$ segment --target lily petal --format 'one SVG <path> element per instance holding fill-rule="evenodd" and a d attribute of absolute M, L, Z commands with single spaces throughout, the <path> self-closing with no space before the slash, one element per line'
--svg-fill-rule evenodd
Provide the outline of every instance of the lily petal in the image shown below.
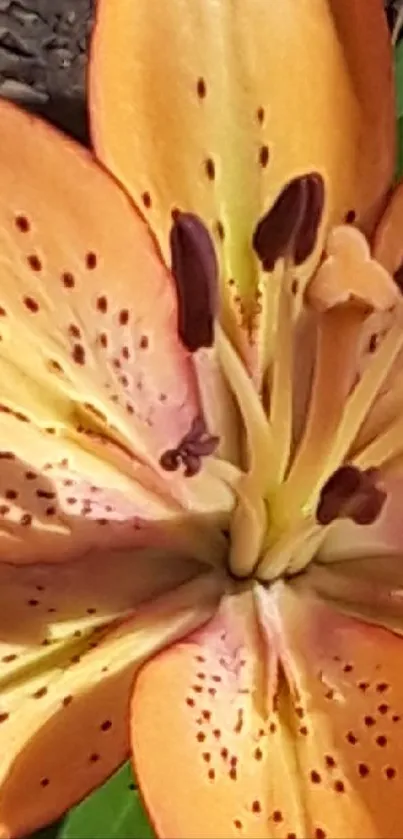
<path fill-rule="evenodd" d="M 304 836 L 305 817 L 299 794 L 293 750 L 288 731 L 278 723 L 273 704 L 277 677 L 277 652 L 275 646 L 266 647 L 265 638 L 260 635 L 250 591 L 227 596 L 216 615 L 206 626 L 147 663 L 141 670 L 136 680 L 132 704 L 132 741 L 135 769 L 146 806 L 158 836 L 165 837 L 247 837 Z"/>
<path fill-rule="evenodd" d="M 81 557 L 94 548 L 102 552 L 109 548 L 168 547 L 167 558 L 173 553 L 195 557 L 205 557 L 213 562 L 221 557 L 226 543 L 219 532 L 220 521 L 224 527 L 227 518 L 218 512 L 208 514 L 191 513 L 173 505 L 128 476 L 107 460 L 108 454 L 113 459 L 115 448 L 107 441 L 101 441 L 100 456 L 85 450 L 76 442 L 56 433 L 51 434 L 33 422 L 24 421 L 20 413 L 0 410 L 0 435 L 4 448 L 0 449 L 0 559 L 19 563 L 46 562 L 54 563 Z"/>
<path fill-rule="evenodd" d="M 285 586 L 280 601 L 283 638 L 287 645 L 289 662 L 298 686 L 299 698 L 298 723 L 295 727 L 296 753 L 305 805 L 309 818 L 308 836 L 336 838 L 400 837 L 403 829 L 402 809 L 397 805 L 403 768 L 402 715 L 403 689 L 401 679 L 402 640 L 393 633 L 346 616 L 331 605 L 320 600 L 297 583 L 297 592 Z"/>
<path fill-rule="evenodd" d="M 393 275 L 399 272 L 403 262 L 403 247 L 401 239 L 401 229 L 403 214 L 403 182 L 399 182 L 391 195 L 386 208 L 377 226 L 374 237 L 373 249 L 375 258 Z"/>
<path fill-rule="evenodd" d="M 345 0 L 317 0 L 311 3 L 289 0 L 279 5 L 262 0 L 252 3 L 226 0 L 188 3 L 180 0 L 166 4 L 157 17 L 147 0 L 102 0 L 98 4 L 90 74 L 90 100 L 93 136 L 98 155 L 126 186 L 151 223 L 168 262 L 168 242 L 174 208 L 201 215 L 214 236 L 221 258 L 223 319 L 238 343 L 255 329 L 255 322 L 273 315 L 273 307 L 262 300 L 266 283 L 251 244 L 258 224 L 284 193 L 300 177 L 317 173 L 325 182 L 325 219 L 334 222 L 353 215 L 364 225 L 373 221 L 392 174 L 394 162 L 394 118 L 390 46 L 381 0 Z M 316 245 L 314 239 L 292 275 L 307 278 L 322 247 L 321 235 Z"/>
<path fill-rule="evenodd" d="M 202 576 L 135 610 L 135 602 L 184 580 L 188 574 L 180 564 L 158 585 L 150 586 L 150 575 L 145 568 L 148 587 L 139 579 L 138 593 L 126 558 L 121 569 L 114 557 L 121 590 L 104 564 L 103 586 L 98 585 L 94 562 L 61 574 L 68 586 L 66 590 L 54 580 L 54 575 L 41 569 L 16 569 L 1 579 L 1 591 L 6 603 L 6 615 L 14 617 L 13 604 L 17 611 L 15 624 L 5 621 L 5 629 L 11 633 L 10 644 L 2 646 L 0 718 L 0 837 L 22 836 L 57 817 L 105 779 L 129 754 L 127 718 L 131 683 L 138 666 L 151 654 L 205 622 L 216 607 L 220 592 L 220 580 L 209 575 Z M 60 607 L 66 630 L 58 637 L 57 626 L 47 626 L 49 602 Z M 37 606 L 21 602 L 31 589 L 35 590 Z M 100 625 L 97 614 L 91 617 L 98 600 L 105 623 Z M 107 576 L 113 585 L 108 611 Z M 120 608 L 115 621 L 110 621 L 118 603 Z M 40 640 L 43 635 L 49 643 L 45 648 Z M 154 576 L 159 564 L 152 563 Z M 36 578 L 43 582 L 34 586 Z"/>
<path fill-rule="evenodd" d="M 172 279 L 163 265 L 153 237 L 126 195 L 86 151 L 42 122 L 1 101 L 0 182 L 0 281 L 0 369 L 5 406 L 25 413 L 41 425 L 53 427 L 61 435 L 77 438 L 83 446 L 93 448 L 98 437 L 114 442 L 129 475 L 147 466 L 149 474 L 141 478 L 167 495 L 167 483 L 180 485 L 176 495 L 195 505 L 195 488 L 203 485 L 203 475 L 197 476 L 191 486 L 178 475 L 163 474 L 158 462 L 165 451 L 175 448 L 201 413 L 196 373 L 190 356 L 180 342 L 177 331 L 177 301 Z"/>
<path fill-rule="evenodd" d="M 312 563 L 307 579 L 310 587 L 322 597 L 336 605 L 339 609 L 364 621 L 389 629 L 399 635 L 403 635 L 403 574 L 401 553 L 394 556 L 382 555 L 348 561 L 336 561 L 324 564 Z"/>
<path fill-rule="evenodd" d="M 159 836 L 223 837 L 234 836 L 333 839 L 337 837 L 400 837 L 403 822 L 395 807 L 398 781 L 403 769 L 403 750 L 400 733 L 403 692 L 399 679 L 402 640 L 394 632 L 372 625 L 367 615 L 364 624 L 342 613 L 316 595 L 316 578 L 307 573 L 290 583 L 276 582 L 269 590 L 259 586 L 255 596 L 255 613 L 245 594 L 233 595 L 206 627 L 143 666 L 136 680 L 133 701 L 132 738 L 135 764 L 146 806 Z M 389 582 L 396 581 L 397 568 L 389 568 Z M 175 761 L 176 773 L 168 771 Z"/>

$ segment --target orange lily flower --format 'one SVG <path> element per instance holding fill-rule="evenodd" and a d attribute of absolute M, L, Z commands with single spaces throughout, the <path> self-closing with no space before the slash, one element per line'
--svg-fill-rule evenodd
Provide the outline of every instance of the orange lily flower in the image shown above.
<path fill-rule="evenodd" d="M 104 780 L 131 752 L 145 803 L 159 837 L 399 838 L 403 830 L 399 793 L 403 767 L 403 688 L 399 674 L 403 628 L 402 527 L 400 517 L 403 463 L 403 317 L 401 295 L 403 190 L 399 187 L 386 203 L 394 166 L 394 116 L 390 45 L 381 0 L 170 0 L 156 8 L 149 0 L 99 0 L 90 71 L 90 102 L 96 151 L 112 176 L 85 150 L 10 104 L 0 102 L 0 369 L 2 386 L 0 420 L 0 838 L 17 837 L 55 818 Z"/>

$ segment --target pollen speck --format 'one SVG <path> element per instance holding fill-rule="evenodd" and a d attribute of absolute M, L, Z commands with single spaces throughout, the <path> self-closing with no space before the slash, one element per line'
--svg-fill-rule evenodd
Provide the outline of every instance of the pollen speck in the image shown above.
<path fill-rule="evenodd" d="M 200 77 L 197 82 L 197 91 L 198 97 L 203 100 L 206 96 L 207 92 L 206 84 L 204 78 Z"/>
<path fill-rule="evenodd" d="M 342 780 L 336 780 L 334 784 L 334 788 L 336 792 L 341 793 L 345 792 L 345 786 Z"/>
<path fill-rule="evenodd" d="M 97 257 L 95 253 L 93 252 L 87 252 L 85 260 L 87 269 L 92 270 L 94 270 L 97 264 Z"/>
<path fill-rule="evenodd" d="M 17 228 L 20 232 L 26 233 L 30 230 L 30 226 L 29 221 L 27 217 L 23 215 L 17 215 L 15 219 L 15 224 Z"/>
<path fill-rule="evenodd" d="M 27 295 L 24 299 L 24 304 L 29 311 L 33 313 L 37 313 L 39 309 L 39 305 L 35 299 Z"/>
<path fill-rule="evenodd" d="M 28 264 L 31 269 L 35 272 L 40 272 L 42 269 L 42 264 L 40 260 L 37 255 L 33 254 L 32 254 L 27 257 Z"/>
<path fill-rule="evenodd" d="M 108 308 L 108 304 L 106 296 L 103 295 L 97 298 L 97 309 L 104 314 L 106 313 Z"/>
<path fill-rule="evenodd" d="M 218 220 L 215 225 L 215 229 L 218 237 L 220 241 L 224 241 L 225 237 L 225 231 L 224 226 L 221 220 Z"/>
<path fill-rule="evenodd" d="M 75 280 L 73 274 L 69 272 L 63 272 L 62 277 L 62 281 L 65 287 L 70 289 L 74 287 L 75 285 Z"/>
<path fill-rule="evenodd" d="M 215 169 L 215 165 L 213 159 L 211 158 L 207 158 L 204 163 L 206 174 L 209 180 L 214 181 L 216 173 Z"/>
<path fill-rule="evenodd" d="M 75 344 L 73 348 L 73 354 L 72 352 L 73 359 L 76 363 L 80 365 L 84 365 L 85 363 L 85 352 L 83 346 L 79 344 Z"/>
<path fill-rule="evenodd" d="M 43 698 L 48 692 L 48 688 L 44 686 L 45 687 L 40 688 L 34 693 L 32 694 L 33 698 L 38 699 Z"/>
<path fill-rule="evenodd" d="M 259 161 L 260 165 L 262 168 L 266 168 L 268 164 L 269 160 L 269 149 L 267 145 L 263 145 L 260 149 L 259 154 Z"/>
<path fill-rule="evenodd" d="M 81 336 L 81 333 L 79 328 L 75 325 L 74 324 L 70 324 L 69 329 L 69 333 L 71 337 L 78 338 L 78 340 Z"/>

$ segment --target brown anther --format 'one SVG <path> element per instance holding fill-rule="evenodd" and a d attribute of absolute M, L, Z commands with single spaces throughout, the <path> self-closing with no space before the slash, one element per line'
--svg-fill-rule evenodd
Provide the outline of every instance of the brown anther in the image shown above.
<path fill-rule="evenodd" d="M 170 242 L 172 261 L 171 268 L 176 287 L 178 306 L 178 333 L 185 347 L 192 353 L 203 347 L 211 347 L 214 340 L 214 324 L 219 310 L 218 281 L 218 265 L 215 247 L 209 232 L 203 221 L 196 215 L 189 213 L 179 213 L 175 218 L 170 235 Z"/>
<path fill-rule="evenodd" d="M 306 301 L 315 309 L 321 312 L 326 311 L 336 306 L 352 305 L 365 314 L 375 311 L 387 311 L 395 306 L 399 297 L 398 288 L 389 273 L 371 257 L 369 246 L 363 234 L 357 228 L 346 225 L 341 225 L 333 229 L 329 234 L 326 245 L 326 256 L 313 277 L 306 290 Z"/>
<path fill-rule="evenodd" d="M 374 469 L 361 470 L 355 466 L 347 464 L 339 468 L 328 480 L 322 489 L 316 513 L 317 522 L 322 525 L 327 525 L 337 519 L 347 518 L 360 525 L 368 525 L 374 523 L 382 511 L 386 498 L 386 492 L 377 486 L 378 471 Z"/>

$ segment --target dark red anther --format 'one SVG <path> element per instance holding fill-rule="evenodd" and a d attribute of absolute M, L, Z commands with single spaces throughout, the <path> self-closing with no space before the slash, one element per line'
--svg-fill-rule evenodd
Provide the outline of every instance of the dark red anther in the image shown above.
<path fill-rule="evenodd" d="M 272 271 L 278 259 L 288 257 L 297 265 L 305 261 L 314 249 L 323 212 L 325 193 L 323 178 L 319 173 L 314 172 L 294 178 L 283 189 L 273 205 L 258 223 L 255 229 L 252 242 L 254 249 L 266 271 Z"/>
<path fill-rule="evenodd" d="M 218 309 L 218 265 L 214 244 L 207 228 L 196 214 L 178 212 L 175 216 L 171 230 L 170 241 L 172 261 L 171 270 L 176 284 L 178 303 L 178 333 L 184 345 L 191 353 L 203 347 L 211 347 L 214 340 L 214 324 Z"/>
<path fill-rule="evenodd" d="M 331 476 L 322 489 L 316 513 L 317 521 L 323 525 L 327 525 L 337 519 L 344 518 L 350 519 L 358 525 L 369 525 L 374 523 L 380 515 L 386 500 L 386 492 L 377 486 L 376 482 L 379 476 L 377 470 L 371 469 L 363 471 L 352 465 L 346 465 L 341 467 Z"/>

